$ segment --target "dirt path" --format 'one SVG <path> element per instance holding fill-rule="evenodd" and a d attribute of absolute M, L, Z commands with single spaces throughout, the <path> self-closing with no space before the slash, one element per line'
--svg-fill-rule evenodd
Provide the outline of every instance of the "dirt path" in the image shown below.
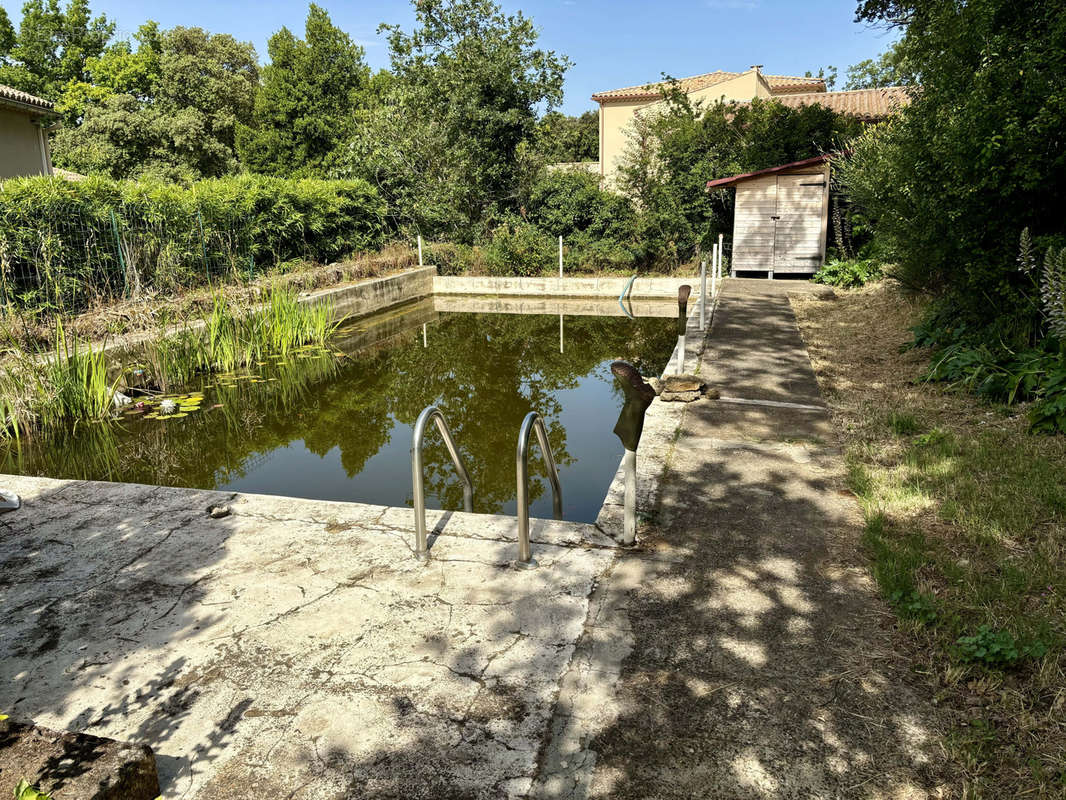
<path fill-rule="evenodd" d="M 560 694 L 551 741 L 542 755 L 540 797 L 685 798 L 912 798 L 953 796 L 942 762 L 937 712 L 893 649 L 893 617 L 877 595 L 857 548 L 861 519 L 853 497 L 840 492 L 842 465 L 834 434 L 786 295 L 790 285 L 729 281 L 700 368 L 724 399 L 688 405 L 663 491 L 660 518 L 644 532 L 640 549 L 620 556 L 594 593 L 589 622 Z"/>

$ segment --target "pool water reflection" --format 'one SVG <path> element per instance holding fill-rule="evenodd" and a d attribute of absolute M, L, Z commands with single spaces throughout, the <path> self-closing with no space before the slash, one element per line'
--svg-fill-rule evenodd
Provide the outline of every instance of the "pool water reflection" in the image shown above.
<path fill-rule="evenodd" d="M 561 353 L 558 315 L 438 313 L 427 300 L 385 314 L 355 321 L 341 328 L 332 346 L 344 357 L 315 355 L 261 367 L 262 382 L 210 376 L 189 391 L 203 391 L 202 411 L 171 419 L 124 418 L 116 424 L 83 426 L 76 432 L 8 446 L 1 470 L 26 474 L 228 490 L 397 506 L 412 505 L 410 450 L 413 424 L 425 405 L 437 404 L 448 420 L 474 484 L 475 512 L 515 513 L 515 449 L 520 422 L 531 409 L 543 415 L 562 478 L 565 520 L 594 521 L 623 451 L 612 430 L 623 400 L 607 366 L 618 357 L 635 363 L 643 374 L 659 374 L 669 359 L 676 337 L 674 319 L 566 316 Z M 427 507 L 462 509 L 462 490 L 437 431 L 429 431 L 425 450 Z M 541 459 L 535 448 L 530 461 L 532 516 L 551 517 L 551 498 Z"/>

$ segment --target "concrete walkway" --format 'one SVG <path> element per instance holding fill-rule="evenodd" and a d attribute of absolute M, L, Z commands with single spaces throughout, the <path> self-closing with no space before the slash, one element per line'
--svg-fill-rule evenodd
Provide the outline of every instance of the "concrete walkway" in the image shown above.
<path fill-rule="evenodd" d="M 644 531 L 638 550 L 619 556 L 595 590 L 586 629 L 564 682 L 535 792 L 541 798 L 913 798 L 943 796 L 936 716 L 930 699 L 911 687 L 906 665 L 892 652 L 893 617 L 879 599 L 856 548 L 862 528 L 855 500 L 840 491 L 841 458 L 786 294 L 805 285 L 732 280 L 727 283 L 701 363 L 701 373 L 731 401 L 700 401 L 687 407 L 662 494 L 661 517 Z"/>

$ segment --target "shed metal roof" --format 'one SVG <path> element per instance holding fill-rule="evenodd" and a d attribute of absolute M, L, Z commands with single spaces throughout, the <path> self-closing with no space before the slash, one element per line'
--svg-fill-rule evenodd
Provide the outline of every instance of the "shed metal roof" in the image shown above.
<path fill-rule="evenodd" d="M 716 179 L 706 183 L 706 189 L 719 188 L 726 188 L 745 181 L 768 175 L 775 174 L 809 166 L 821 165 L 830 160 L 834 154 L 824 154 L 818 156 L 777 166 L 724 178 Z"/>

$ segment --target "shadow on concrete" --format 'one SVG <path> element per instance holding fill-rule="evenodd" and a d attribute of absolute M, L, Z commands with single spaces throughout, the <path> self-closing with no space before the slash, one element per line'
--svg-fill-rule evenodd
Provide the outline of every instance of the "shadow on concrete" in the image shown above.
<path fill-rule="evenodd" d="M 54 484 L 55 488 L 24 497 L 22 509 L 0 518 L 0 613 L 5 621 L 0 637 L 0 708 L 15 719 L 144 744 L 159 750 L 191 712 L 198 695 L 196 686 L 179 681 L 189 666 L 185 658 L 165 659 L 165 645 L 189 631 L 212 626 L 221 616 L 196 603 L 199 582 L 223 559 L 231 527 L 227 519 L 209 520 L 207 494 L 190 492 L 182 500 L 145 486 L 96 484 L 104 489 L 92 497 L 84 484 Z M 58 791 L 72 778 L 87 771 L 100 752 L 80 751 L 45 765 L 39 774 L 21 776 L 43 789 Z M 204 722 L 207 731 L 197 756 L 210 762 L 225 750 L 227 736 L 250 700 L 239 700 L 226 718 Z M 210 520 L 196 542 L 180 535 L 193 521 Z M 103 522 L 99 516 L 125 507 L 129 512 Z M 167 777 L 167 759 L 158 759 L 161 777 Z M 4 477 L 5 485 L 23 480 Z M 154 676 L 145 682 L 145 667 Z"/>

